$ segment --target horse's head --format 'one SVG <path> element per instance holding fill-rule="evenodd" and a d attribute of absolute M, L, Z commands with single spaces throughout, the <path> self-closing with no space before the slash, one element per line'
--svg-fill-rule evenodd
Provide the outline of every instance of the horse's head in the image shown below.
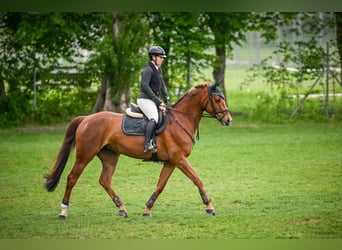
<path fill-rule="evenodd" d="M 224 126 L 228 126 L 231 125 L 232 121 L 232 117 L 227 105 L 225 96 L 224 94 L 219 87 L 221 83 L 221 79 L 213 85 L 209 85 L 208 88 L 208 98 L 204 106 L 204 110 L 210 114 L 213 118 L 214 117 L 221 122 L 220 123 Z"/>

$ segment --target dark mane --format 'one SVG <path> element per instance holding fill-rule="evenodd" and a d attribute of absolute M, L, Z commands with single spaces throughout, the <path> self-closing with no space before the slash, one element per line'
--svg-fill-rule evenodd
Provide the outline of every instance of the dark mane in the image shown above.
<path fill-rule="evenodd" d="M 206 83 L 202 83 L 195 86 L 188 90 L 181 98 L 176 101 L 177 102 L 173 104 L 172 107 L 174 107 L 186 97 L 189 96 L 195 96 L 199 91 L 199 89 L 202 89 L 207 87 L 211 84 L 208 82 L 204 82 Z"/>

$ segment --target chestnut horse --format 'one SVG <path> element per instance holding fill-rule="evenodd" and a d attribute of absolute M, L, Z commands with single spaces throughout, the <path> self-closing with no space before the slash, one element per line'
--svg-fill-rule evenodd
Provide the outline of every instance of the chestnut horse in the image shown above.
<path fill-rule="evenodd" d="M 76 159 L 72 169 L 67 178 L 67 185 L 61 205 L 62 210 L 58 217 L 66 220 L 71 192 L 81 174 L 89 162 L 96 156 L 102 161 L 102 171 L 99 181 L 114 203 L 119 210 L 119 215 L 127 217 L 127 211 L 123 202 L 111 186 L 111 182 L 120 154 L 139 159 L 152 160 L 152 152 L 144 152 L 144 136 L 128 135 L 123 133 L 122 128 L 123 114 L 105 111 L 85 116 L 75 117 L 68 126 L 63 143 L 59 152 L 53 169 L 45 176 L 46 180 L 45 186 L 48 191 L 52 192 L 56 188 L 69 156 L 71 150 L 76 147 Z M 194 137 L 204 111 L 208 112 L 210 116 L 216 118 L 223 126 L 230 126 L 232 119 L 231 114 L 227 106 L 224 95 L 219 88 L 219 84 L 202 83 L 192 88 L 173 105 L 167 108 L 167 124 L 165 130 L 156 136 L 156 142 L 159 147 L 154 159 L 164 163 L 160 173 L 159 179 L 155 190 L 147 202 L 144 216 L 151 216 L 151 210 L 156 200 L 163 190 L 176 166 L 198 187 L 201 198 L 206 207 L 206 214 L 215 215 L 215 211 L 210 198 L 206 194 L 203 183 L 187 159 L 191 152 L 195 141 Z"/>

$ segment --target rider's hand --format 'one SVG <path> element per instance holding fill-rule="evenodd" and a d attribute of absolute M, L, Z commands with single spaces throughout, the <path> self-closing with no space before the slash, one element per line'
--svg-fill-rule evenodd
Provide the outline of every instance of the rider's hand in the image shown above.
<path fill-rule="evenodd" d="M 163 111 L 164 113 L 166 110 L 166 106 L 164 102 L 161 102 L 160 106 L 159 104 L 159 109 Z"/>
<path fill-rule="evenodd" d="M 167 106 L 169 103 L 169 99 L 171 98 L 167 97 L 164 99 L 164 102 Z"/>

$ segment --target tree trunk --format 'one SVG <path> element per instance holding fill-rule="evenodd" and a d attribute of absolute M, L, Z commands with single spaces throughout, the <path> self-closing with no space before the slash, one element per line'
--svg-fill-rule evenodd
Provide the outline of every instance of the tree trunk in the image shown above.
<path fill-rule="evenodd" d="M 342 69 L 342 12 L 337 12 L 335 13 L 336 21 L 336 36 L 338 51 L 339 52 L 340 66 Z M 342 85 L 342 71 L 340 75 L 340 81 Z"/>
<path fill-rule="evenodd" d="M 129 105 L 131 101 L 130 95 L 130 91 L 129 89 L 125 89 L 127 90 L 123 92 L 121 96 L 120 101 L 119 107 L 118 107 L 121 112 L 125 111 L 126 109 Z"/>
<path fill-rule="evenodd" d="M 6 92 L 5 91 L 5 87 L 4 82 L 2 78 L 0 78 L 0 98 L 5 97 Z"/>
<path fill-rule="evenodd" d="M 209 17 L 208 24 L 210 28 L 213 33 L 214 37 L 215 50 L 216 58 L 215 62 L 213 66 L 213 77 L 215 81 L 222 80 L 221 87 L 224 93 L 226 93 L 225 88 L 225 83 L 224 79 L 225 77 L 226 61 L 226 49 L 229 42 L 230 42 L 227 37 L 227 33 L 229 33 L 229 27 L 227 24 L 226 19 L 230 17 L 226 13 L 222 13 L 218 14 L 214 13 L 208 13 Z"/>
<path fill-rule="evenodd" d="M 115 111 L 115 106 L 114 106 L 110 97 L 111 87 L 110 89 L 109 83 L 107 86 L 105 98 L 104 104 L 103 111 Z"/>
<path fill-rule="evenodd" d="M 127 57 L 130 54 L 125 54 L 126 49 L 122 43 L 122 37 L 125 30 L 123 26 L 123 20 L 124 16 L 122 16 L 117 12 L 112 12 L 112 22 L 113 44 L 113 48 L 117 57 L 118 61 L 114 69 L 114 77 L 116 82 L 112 81 L 111 84 L 112 88 L 112 93 L 109 92 L 112 102 L 111 101 L 113 111 L 120 112 L 124 112 L 127 107 L 130 100 L 129 91 L 129 86 L 130 84 L 126 81 L 129 81 L 131 77 L 129 72 L 127 70 L 127 65 L 128 61 Z"/>
<path fill-rule="evenodd" d="M 122 92 L 118 101 L 114 102 L 111 101 L 112 109 L 113 111 L 117 112 L 122 113 L 126 110 L 129 105 L 130 101 L 130 95 L 125 92 Z M 109 100 L 112 100 L 110 99 L 109 97 Z M 108 94 L 110 94 L 109 92 Z"/>
<path fill-rule="evenodd" d="M 104 75 L 102 79 L 101 86 L 96 102 L 92 110 L 92 113 L 100 112 L 101 111 L 106 110 L 110 111 L 114 110 L 114 107 L 110 98 L 110 85 L 109 81 L 110 77 L 108 75 Z"/>
<path fill-rule="evenodd" d="M 221 85 L 221 89 L 222 87 L 224 94 L 225 92 L 225 81 L 224 81 L 226 65 L 226 52 L 225 47 L 221 47 L 221 46 L 215 48 L 217 58 L 217 62 L 213 70 L 213 77 L 215 81 L 222 80 Z"/>

